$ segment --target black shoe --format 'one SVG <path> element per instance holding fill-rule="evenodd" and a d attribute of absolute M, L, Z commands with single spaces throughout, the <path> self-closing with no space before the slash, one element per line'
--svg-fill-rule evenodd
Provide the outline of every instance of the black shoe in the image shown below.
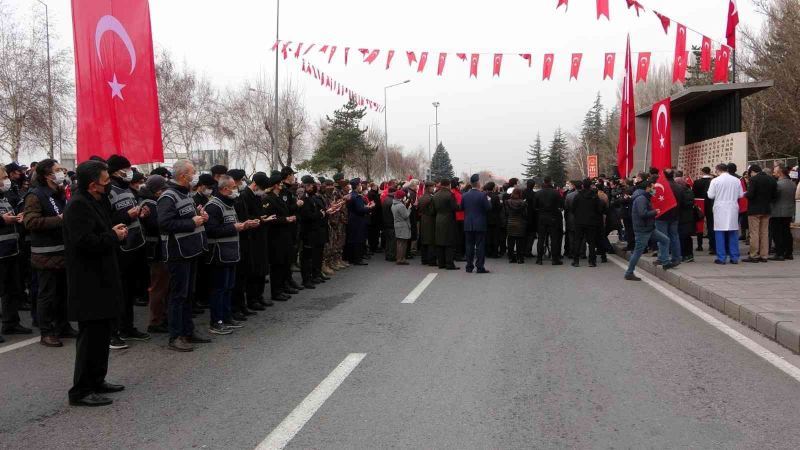
<path fill-rule="evenodd" d="M 239 322 L 246 321 L 247 321 L 247 317 L 243 314 L 239 312 L 233 312 L 231 315 L 232 319 Z"/>
<path fill-rule="evenodd" d="M 0 343 L 4 343 L 5 341 L 5 340 L 1 335 L 0 337 Z"/>
<path fill-rule="evenodd" d="M 57 336 L 61 339 L 73 339 L 78 337 L 78 332 L 71 327 L 72 326 L 68 326 Z"/>
<path fill-rule="evenodd" d="M 288 287 L 297 290 L 302 287 L 294 280 L 294 279 L 290 277 L 287 282 Z"/>
<path fill-rule="evenodd" d="M 352 262 L 351 265 L 360 266 L 367 266 L 368 264 L 368 263 L 361 261 L 357 261 L 359 262 Z"/>
<path fill-rule="evenodd" d="M 130 348 L 128 347 L 130 346 L 117 336 L 112 336 L 110 340 L 109 346 L 110 347 L 108 348 L 117 350 Z"/>
<path fill-rule="evenodd" d="M 122 385 L 111 384 L 107 382 L 103 382 L 99 387 L 95 388 L 95 393 L 99 394 L 112 393 L 123 391 L 126 388 Z"/>
<path fill-rule="evenodd" d="M 150 339 L 150 335 L 146 333 L 140 332 L 135 328 L 134 328 L 129 331 L 120 333 L 120 338 L 125 341 L 146 341 Z"/>
<path fill-rule="evenodd" d="M 638 277 L 634 274 L 625 274 L 624 278 L 626 279 L 624 280 L 635 281 L 641 281 L 641 278 Z"/>
<path fill-rule="evenodd" d="M 245 316 L 253 316 L 258 314 L 256 312 L 251 310 L 249 305 L 244 307 L 241 310 L 241 314 L 243 314 Z"/>
<path fill-rule="evenodd" d="M 560 260 L 554 260 L 552 263 L 553 266 L 559 266 L 563 265 L 563 262 Z"/>
<path fill-rule="evenodd" d="M 517 259 L 515 258 L 509 258 L 509 261 L 508 259 L 509 264 L 513 264 L 517 263 Z"/>
<path fill-rule="evenodd" d="M 786 260 L 794 260 L 793 255 L 788 255 L 783 258 Z"/>
<path fill-rule="evenodd" d="M 768 261 L 768 259 L 767 258 L 763 258 L 763 257 L 758 260 L 762 263 L 767 263 Z"/>
<path fill-rule="evenodd" d="M 446 270 L 460 270 L 460 267 L 453 265 L 454 266 L 450 266 L 446 267 Z"/>
<path fill-rule="evenodd" d="M 761 259 L 757 258 L 753 258 L 749 257 L 741 260 L 743 261 L 741 262 L 752 263 L 759 263 Z"/>
<path fill-rule="evenodd" d="M 488 270 L 484 269 L 478 269 L 476 273 L 481 274 L 487 274 L 492 273 Z"/>
<path fill-rule="evenodd" d="M 304 286 L 304 288 L 312 290 L 317 288 L 315 286 L 313 283 L 309 282 L 310 283 L 306 283 L 302 286 Z"/>
<path fill-rule="evenodd" d="M 580 267 L 579 261 L 573 261 L 571 264 L 572 267 Z"/>
<path fill-rule="evenodd" d="M 715 264 L 720 265 L 726 265 L 726 262 L 724 261 L 718 260 L 720 259 L 715 259 L 714 262 Z"/>
<path fill-rule="evenodd" d="M 23 335 L 32 334 L 33 330 L 22 326 L 18 323 L 7 326 L 2 328 L 2 334 L 11 335 Z"/>
<path fill-rule="evenodd" d="M 543 265 L 543 261 L 541 259 L 537 259 L 535 263 L 537 265 L 541 265 L 539 266 Z"/>
<path fill-rule="evenodd" d="M 164 334 L 169 332 L 168 328 L 167 326 L 163 324 L 158 324 L 160 325 L 150 325 L 147 329 L 148 333 L 155 334 Z"/>
<path fill-rule="evenodd" d="M 93 393 L 86 396 L 80 399 L 74 400 L 70 399 L 69 404 L 72 406 L 78 406 L 95 407 L 111 405 L 113 402 L 113 400 Z"/>
<path fill-rule="evenodd" d="M 221 335 L 229 335 L 233 333 L 233 330 L 228 328 L 229 327 L 224 326 L 222 322 L 218 322 L 210 325 L 208 330 L 210 334 Z"/>
<path fill-rule="evenodd" d="M 193 334 L 190 336 L 185 338 L 185 341 L 191 344 L 202 344 L 211 343 L 212 341 L 213 340 L 203 337 L 199 336 L 195 334 Z"/>
<path fill-rule="evenodd" d="M 662 268 L 666 271 L 674 268 L 678 265 L 670 262 L 669 263 L 663 264 Z"/>
<path fill-rule="evenodd" d="M 325 283 L 325 280 L 322 279 L 317 277 L 313 277 L 311 281 L 315 284 L 321 284 Z"/>
<path fill-rule="evenodd" d="M 248 305 L 248 308 L 254 311 L 263 311 L 267 308 L 260 303 L 254 303 L 250 305 Z"/>
<path fill-rule="evenodd" d="M 597 266 L 596 262 L 592 261 L 591 260 L 588 264 L 589 267 L 597 267 Z"/>
<path fill-rule="evenodd" d="M 473 268 L 469 268 L 469 267 L 464 270 L 468 273 L 473 273 Z"/>
<path fill-rule="evenodd" d="M 277 295 L 272 297 L 272 300 L 275 301 L 284 302 L 282 301 L 287 301 L 291 298 L 288 295 L 284 294 L 279 294 Z"/>
<path fill-rule="evenodd" d="M 733 261 L 735 260 L 731 260 L 730 263 L 730 264 L 734 265 L 738 265 L 739 263 L 739 261 L 737 260 Z"/>
<path fill-rule="evenodd" d="M 284 292 L 287 294 L 291 295 L 295 295 L 299 293 L 300 292 L 296 289 L 289 287 L 291 288 L 287 288 Z"/>
<path fill-rule="evenodd" d="M 774 261 L 784 261 L 785 259 L 784 257 L 776 255 L 769 258 L 769 260 Z"/>
<path fill-rule="evenodd" d="M 329 277 L 323 274 L 319 274 L 318 276 L 317 274 L 317 278 L 321 278 L 323 281 L 327 281 L 331 280 L 331 277 Z"/>

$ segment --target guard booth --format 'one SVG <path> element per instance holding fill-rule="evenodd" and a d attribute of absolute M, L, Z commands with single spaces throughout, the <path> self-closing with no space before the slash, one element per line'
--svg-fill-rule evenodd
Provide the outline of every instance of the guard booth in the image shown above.
<path fill-rule="evenodd" d="M 746 167 L 748 143 L 746 132 L 742 132 L 741 105 L 742 99 L 771 87 L 775 84 L 771 80 L 758 82 L 708 85 L 690 87 L 671 96 L 671 123 L 672 165 L 693 178 L 699 177 L 701 167 L 707 166 L 713 168 L 716 164 L 734 162 L 741 170 Z M 652 106 L 636 112 L 636 123 L 637 143 L 635 148 L 633 172 L 647 171 L 652 161 L 650 136 L 651 132 L 651 116 Z"/>

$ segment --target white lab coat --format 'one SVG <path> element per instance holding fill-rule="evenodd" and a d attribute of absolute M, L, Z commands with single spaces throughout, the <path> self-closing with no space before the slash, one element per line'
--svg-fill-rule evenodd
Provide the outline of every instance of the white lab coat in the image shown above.
<path fill-rule="evenodd" d="M 724 173 L 711 181 L 708 193 L 708 197 L 714 200 L 713 212 L 714 216 L 714 227 L 715 231 L 739 231 L 739 226 L 738 216 L 739 212 L 738 199 L 744 197 L 744 192 L 742 188 L 741 181 L 737 178 L 727 173 Z"/>

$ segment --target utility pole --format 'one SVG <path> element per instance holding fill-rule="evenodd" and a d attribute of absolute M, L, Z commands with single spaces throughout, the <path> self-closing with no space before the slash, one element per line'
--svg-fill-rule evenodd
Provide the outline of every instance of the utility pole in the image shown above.
<path fill-rule="evenodd" d="M 437 101 L 438 102 L 433 102 L 433 105 L 435 109 L 435 121 L 436 129 L 435 133 L 436 139 L 436 146 L 438 149 L 439 142 L 438 127 L 439 123 L 438 118 L 438 108 L 441 104 Z"/>
<path fill-rule="evenodd" d="M 412 80 L 405 80 L 405 81 L 384 87 L 384 122 L 385 144 L 384 148 L 385 164 L 385 176 L 389 176 L 388 151 L 388 116 L 387 93 L 388 89 L 397 86 L 405 84 L 410 82 Z"/>
<path fill-rule="evenodd" d="M 277 148 L 279 140 L 279 75 L 278 71 L 279 63 L 279 58 L 278 56 L 280 52 L 276 48 L 275 57 L 275 81 L 274 104 L 275 109 L 274 112 L 274 119 L 273 134 L 274 138 L 272 152 L 272 162 L 271 166 L 273 170 L 280 170 L 277 166 L 277 159 L 278 152 Z M 277 0 L 276 17 L 276 43 L 279 42 L 280 5 L 280 0 Z"/>
<path fill-rule="evenodd" d="M 48 82 L 47 86 L 48 94 L 49 143 L 49 148 L 48 157 L 52 159 L 54 156 L 54 134 L 53 111 L 52 81 L 51 70 L 50 40 L 49 31 L 49 13 L 47 4 L 40 0 L 35 0 L 39 3 L 44 6 L 45 10 L 46 30 L 47 60 L 47 78 Z"/>

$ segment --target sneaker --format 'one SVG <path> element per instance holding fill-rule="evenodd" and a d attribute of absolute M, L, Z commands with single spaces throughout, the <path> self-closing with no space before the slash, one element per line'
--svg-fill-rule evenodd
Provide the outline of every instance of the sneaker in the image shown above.
<path fill-rule="evenodd" d="M 634 274 L 625 274 L 624 278 L 626 279 L 624 280 L 635 281 L 641 281 L 641 278 L 638 277 Z"/>
<path fill-rule="evenodd" d="M 227 335 L 232 333 L 232 330 L 224 326 L 223 321 L 222 323 L 221 321 L 214 324 L 211 324 L 208 331 L 213 334 L 220 335 Z"/>
<path fill-rule="evenodd" d="M 236 320 L 226 320 L 228 321 L 223 321 L 223 323 L 226 328 L 235 329 L 239 329 L 244 327 L 244 324 L 243 324 Z"/>
<path fill-rule="evenodd" d="M 688 256 L 684 258 L 684 262 L 691 263 L 691 262 L 695 262 L 695 260 L 693 256 Z"/>
<path fill-rule="evenodd" d="M 117 336 L 112 336 L 110 340 L 109 347 L 111 349 L 117 350 L 122 349 L 126 349 L 130 346 Z"/>
<path fill-rule="evenodd" d="M 718 265 L 726 265 L 726 262 L 718 259 L 715 259 L 714 263 Z"/>
<path fill-rule="evenodd" d="M 146 341 L 150 339 L 150 335 L 139 331 L 135 327 L 129 331 L 120 333 L 120 338 L 125 341 Z"/>

